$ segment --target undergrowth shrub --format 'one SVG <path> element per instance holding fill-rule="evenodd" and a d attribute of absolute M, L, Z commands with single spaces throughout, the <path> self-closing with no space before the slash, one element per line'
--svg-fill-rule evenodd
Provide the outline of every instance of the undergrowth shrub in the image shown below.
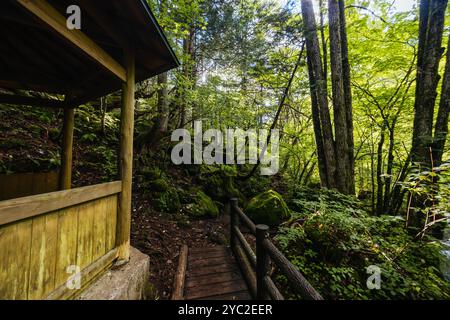
<path fill-rule="evenodd" d="M 327 190 L 321 191 L 302 188 L 296 188 L 291 193 L 288 203 L 295 212 L 291 220 L 280 228 L 275 238 L 279 247 L 288 258 L 324 297 L 330 299 L 450 299 L 449 285 L 439 269 L 442 257 L 440 242 L 429 236 L 417 241 L 406 231 L 404 219 L 400 217 L 386 216 L 375 217 L 370 215 L 360 207 L 357 199 Z M 369 290 L 366 283 L 369 275 L 366 268 L 373 264 L 381 269 L 381 289 Z M 282 288 L 286 288 L 285 294 L 290 298 L 298 298 L 290 288 L 287 279 L 278 273 L 276 277 Z"/>

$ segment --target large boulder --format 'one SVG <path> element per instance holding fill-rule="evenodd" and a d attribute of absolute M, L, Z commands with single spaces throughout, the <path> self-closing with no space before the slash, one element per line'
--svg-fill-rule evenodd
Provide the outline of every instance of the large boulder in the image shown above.
<path fill-rule="evenodd" d="M 213 200 L 207 195 L 203 192 L 199 190 L 193 190 L 193 198 L 195 202 L 187 206 L 187 210 L 189 215 L 197 218 L 206 217 L 217 217 L 219 214 L 219 210 L 217 206 Z"/>
<path fill-rule="evenodd" d="M 245 210 L 245 212 L 252 221 L 256 224 L 265 224 L 269 226 L 276 226 L 287 220 L 292 216 L 288 207 L 280 194 L 272 190 L 269 190 L 258 195 L 251 200 Z"/>

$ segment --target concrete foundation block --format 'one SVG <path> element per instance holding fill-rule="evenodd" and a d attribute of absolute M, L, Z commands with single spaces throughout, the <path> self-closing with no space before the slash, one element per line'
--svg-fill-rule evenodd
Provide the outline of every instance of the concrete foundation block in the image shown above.
<path fill-rule="evenodd" d="M 130 261 L 125 265 L 109 270 L 94 282 L 85 290 L 81 294 L 77 299 L 80 300 L 140 300 L 145 299 L 145 293 L 148 283 L 149 276 L 150 258 L 135 248 L 131 248 L 130 257 Z"/>

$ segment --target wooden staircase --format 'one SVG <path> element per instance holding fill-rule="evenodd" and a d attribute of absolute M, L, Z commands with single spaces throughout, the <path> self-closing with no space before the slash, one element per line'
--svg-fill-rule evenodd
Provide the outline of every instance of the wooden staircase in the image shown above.
<path fill-rule="evenodd" d="M 236 262 L 229 248 L 224 246 L 200 248 L 190 248 L 183 246 L 180 252 L 178 270 L 175 278 L 174 291 L 171 300 L 252 300 L 250 294 Z"/>

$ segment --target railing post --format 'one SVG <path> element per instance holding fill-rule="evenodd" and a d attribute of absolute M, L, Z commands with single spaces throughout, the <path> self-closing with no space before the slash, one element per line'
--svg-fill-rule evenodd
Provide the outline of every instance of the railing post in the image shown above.
<path fill-rule="evenodd" d="M 265 300 L 267 296 L 268 296 L 264 278 L 269 275 L 270 262 L 270 258 L 263 245 L 264 240 L 267 239 L 269 232 L 269 227 L 266 225 L 256 225 L 256 245 L 257 265 L 256 269 L 257 281 L 257 300 Z"/>
<path fill-rule="evenodd" d="M 230 216 L 230 245 L 232 249 L 236 246 L 236 237 L 234 233 L 234 226 L 239 226 L 239 218 L 237 214 L 235 209 L 238 205 L 238 200 L 237 198 L 234 198 L 230 199 L 230 210 L 229 208 Z"/>

